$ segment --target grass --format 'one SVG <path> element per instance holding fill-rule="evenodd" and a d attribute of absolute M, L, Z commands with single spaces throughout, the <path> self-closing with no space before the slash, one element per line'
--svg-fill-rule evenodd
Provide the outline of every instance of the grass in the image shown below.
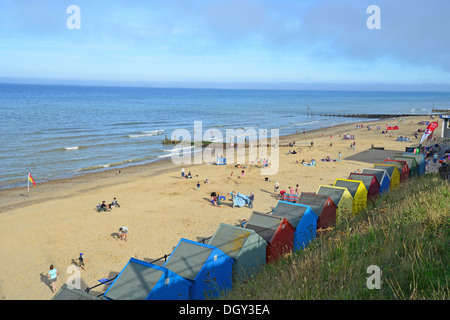
<path fill-rule="evenodd" d="M 449 300 L 449 233 L 450 191 L 449 184 L 437 175 L 426 175 L 401 184 L 399 188 L 380 198 L 357 216 L 345 219 L 332 230 L 318 237 L 304 250 L 286 255 L 274 264 L 266 265 L 265 270 L 244 283 L 233 284 L 233 290 L 220 299 L 241 300 L 321 300 L 352 300 L 356 299 L 373 300 Z M 371 289 L 367 288 L 367 280 L 374 272 L 367 273 L 367 268 L 372 265 L 378 266 L 381 270 L 381 289 Z"/>

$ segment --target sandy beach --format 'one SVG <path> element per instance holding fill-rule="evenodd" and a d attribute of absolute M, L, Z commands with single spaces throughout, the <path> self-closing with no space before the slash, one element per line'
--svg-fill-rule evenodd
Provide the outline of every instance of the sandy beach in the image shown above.
<path fill-rule="evenodd" d="M 52 263 L 60 272 L 56 283 L 59 289 L 69 278 L 68 269 L 82 252 L 86 258 L 85 270 L 81 270 L 81 289 L 99 284 L 98 279 L 115 277 L 132 257 L 146 261 L 151 261 L 170 253 L 181 238 L 196 240 L 211 236 L 221 223 L 236 224 L 243 219 L 248 219 L 252 211 L 270 212 L 279 199 L 273 196 L 274 182 L 278 181 L 282 191 L 298 184 L 301 192 L 315 192 L 320 184 L 333 184 L 336 178 L 347 178 L 349 173 L 366 168 L 404 151 L 405 147 L 417 144 L 420 140 L 414 137 L 413 132 L 427 127 L 417 123 L 422 120 L 429 121 L 427 115 L 404 118 L 364 122 L 362 128 L 357 128 L 355 123 L 282 137 L 280 145 L 296 141 L 296 147 L 279 147 L 279 172 L 265 181 L 260 169 L 255 167 L 245 169 L 245 177 L 239 178 L 241 170 L 233 164 L 223 165 L 184 165 L 185 171 L 192 171 L 193 179 L 181 179 L 181 165 L 175 165 L 169 160 L 152 164 L 123 168 L 119 174 L 117 169 L 68 179 L 39 183 L 36 187 L 7 189 L 0 191 L 0 221 L 3 231 L 1 254 L 4 260 L 0 268 L 0 298 L 8 300 L 52 299 L 53 294 L 46 277 Z M 231 208 L 230 191 L 255 195 L 254 207 Z M 228 200 L 219 208 L 210 205 L 210 193 L 214 191 L 226 196 Z M 116 197 L 121 208 L 114 207 L 108 212 L 97 212 L 96 207 L 103 199 L 109 204 Z M 118 231 L 120 226 L 127 226 L 129 230 L 127 243 L 118 239 Z M 399 129 L 381 135 L 387 124 L 398 125 Z M 316 161 L 316 167 L 307 167 L 300 164 L 303 159 L 309 162 L 313 157 Z M 410 137 L 411 143 L 395 141 L 398 136 Z M 337 159 L 341 151 L 341 161 L 324 162 L 321 158 Z M 354 135 L 355 140 L 343 140 L 343 134 Z M 105 288 L 101 286 L 93 289 L 92 293 L 102 293 Z M 299 146 L 303 150 L 296 154 L 286 154 L 290 150 L 299 150 Z M 376 147 L 384 147 L 384 150 L 371 149 L 372 144 Z M 355 149 L 350 147 L 350 142 L 356 142 Z M 197 191 L 197 181 L 202 185 Z M 234 172 L 234 178 L 230 178 L 230 172 Z M 372 124 L 373 130 L 366 130 Z"/>

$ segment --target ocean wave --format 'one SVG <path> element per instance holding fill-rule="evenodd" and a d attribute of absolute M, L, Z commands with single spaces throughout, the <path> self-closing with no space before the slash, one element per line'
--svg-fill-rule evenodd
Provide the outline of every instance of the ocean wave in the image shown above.
<path fill-rule="evenodd" d="M 307 125 L 317 123 L 320 121 L 311 121 L 309 122 L 299 123 L 295 123 L 291 125 L 283 127 L 280 127 L 280 129 L 285 129 L 294 127 L 298 127 Z"/>
<path fill-rule="evenodd" d="M 129 164 L 143 163 L 150 160 L 155 159 L 155 156 L 148 156 L 150 157 L 136 158 L 130 159 L 107 164 L 97 165 L 87 167 L 75 170 L 77 172 L 95 171 L 108 168 L 121 167 L 125 166 Z"/>
<path fill-rule="evenodd" d="M 69 151 L 79 150 L 81 149 L 88 148 L 88 146 L 71 146 L 69 147 L 60 147 L 47 150 L 41 150 L 40 153 L 58 152 Z"/>

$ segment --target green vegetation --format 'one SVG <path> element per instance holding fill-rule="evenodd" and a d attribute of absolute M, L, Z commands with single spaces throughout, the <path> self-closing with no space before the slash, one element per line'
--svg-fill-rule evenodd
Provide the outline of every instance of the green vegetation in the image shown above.
<path fill-rule="evenodd" d="M 445 300 L 449 299 L 449 233 L 450 191 L 449 184 L 437 175 L 426 175 L 419 178 L 414 178 L 377 200 L 374 206 L 369 203 L 368 209 L 354 217 L 343 221 L 334 229 L 318 237 L 303 251 L 286 255 L 276 263 L 265 267 L 264 271 L 245 283 L 235 284 L 232 291 L 222 299 L 243 300 L 269 300 L 340 299 L 354 299 L 379 300 L 410 299 Z M 368 289 L 367 280 L 374 272 L 367 272 L 367 267 L 375 265 L 381 269 L 381 289 Z"/>

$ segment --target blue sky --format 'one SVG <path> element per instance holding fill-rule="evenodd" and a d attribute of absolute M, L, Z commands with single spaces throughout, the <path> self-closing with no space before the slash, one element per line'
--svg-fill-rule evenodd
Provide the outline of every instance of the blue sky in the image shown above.
<path fill-rule="evenodd" d="M 450 1 L 446 0 L 383 0 L 165 0 L 134 1 L 72 0 L 0 0 L 0 76 L 3 80 L 64 82 L 172 86 L 261 87 L 268 88 L 338 88 L 350 85 L 365 88 L 384 87 L 406 87 L 450 90 Z M 66 12 L 68 5 L 78 5 L 81 11 L 81 30 L 69 30 L 65 24 L 69 16 Z M 368 30 L 366 22 L 370 15 L 365 11 L 369 5 L 378 5 L 381 10 L 381 30 Z"/>

